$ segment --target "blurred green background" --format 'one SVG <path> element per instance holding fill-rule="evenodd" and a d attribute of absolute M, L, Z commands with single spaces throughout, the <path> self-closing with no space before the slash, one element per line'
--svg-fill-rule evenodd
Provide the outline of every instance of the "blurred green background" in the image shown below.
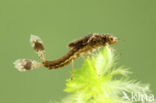
<path fill-rule="evenodd" d="M 131 69 L 134 73 L 131 77 L 138 80 L 142 81 L 142 83 L 147 83 L 151 84 L 151 89 L 155 95 L 156 93 L 156 63 L 156 19 L 156 0 L 0 0 L 0 63 L 1 61 L 0 70 L 0 103 L 48 103 L 51 101 L 59 100 L 66 95 L 63 91 L 65 87 L 65 83 L 66 79 L 70 77 L 71 65 L 62 68 L 57 70 L 48 70 L 44 68 L 32 71 L 24 72 L 20 72 L 15 69 L 13 63 L 16 59 L 21 58 L 25 58 L 39 60 L 31 47 L 29 42 L 30 34 L 37 35 L 41 37 L 44 43 L 46 50 L 47 57 L 50 61 L 58 58 L 64 55 L 68 52 L 67 44 L 71 41 L 78 39 L 90 33 L 111 33 L 121 39 L 118 43 L 119 44 L 112 46 L 123 55 L 120 56 L 119 64 L 132 68 Z M 75 62 L 76 67 L 81 66 L 83 58 L 81 58 Z"/>

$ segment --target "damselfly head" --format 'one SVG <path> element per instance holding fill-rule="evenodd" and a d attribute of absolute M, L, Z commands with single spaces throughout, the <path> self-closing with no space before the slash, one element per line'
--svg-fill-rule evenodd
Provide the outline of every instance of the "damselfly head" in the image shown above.
<path fill-rule="evenodd" d="M 118 42 L 118 38 L 110 34 L 105 34 L 105 38 L 107 43 L 110 44 L 116 44 Z"/>

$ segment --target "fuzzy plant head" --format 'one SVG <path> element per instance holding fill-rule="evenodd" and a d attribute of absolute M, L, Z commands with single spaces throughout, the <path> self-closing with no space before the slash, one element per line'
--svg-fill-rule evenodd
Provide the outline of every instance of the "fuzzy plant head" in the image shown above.
<path fill-rule="evenodd" d="M 117 58 L 111 50 L 107 47 L 104 48 L 104 49 L 99 52 L 95 55 L 94 55 L 89 58 L 85 58 L 84 60 L 84 64 L 79 68 L 75 69 L 73 76 L 73 79 L 69 78 L 67 81 L 65 90 L 68 94 L 68 96 L 63 99 L 61 103 L 133 103 L 131 102 L 140 103 L 144 103 L 148 100 L 148 103 L 155 103 L 154 101 L 154 97 L 152 98 L 153 97 L 146 98 L 145 96 L 136 98 L 133 101 L 132 94 L 133 93 L 138 93 L 145 94 L 147 95 L 151 93 L 148 85 L 142 84 L 134 80 L 130 80 L 128 76 L 131 72 L 129 72 L 129 69 L 125 68 L 122 66 L 117 66 L 116 58 Z"/>

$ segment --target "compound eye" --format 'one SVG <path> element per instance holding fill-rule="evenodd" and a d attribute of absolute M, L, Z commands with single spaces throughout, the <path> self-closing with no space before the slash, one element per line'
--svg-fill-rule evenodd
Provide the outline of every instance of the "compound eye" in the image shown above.
<path fill-rule="evenodd" d="M 114 40 L 111 36 L 110 40 L 113 41 Z"/>

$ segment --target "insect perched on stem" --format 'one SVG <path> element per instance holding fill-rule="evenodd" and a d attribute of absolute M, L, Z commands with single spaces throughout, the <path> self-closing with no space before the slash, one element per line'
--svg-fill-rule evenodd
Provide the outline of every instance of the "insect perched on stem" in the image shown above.
<path fill-rule="evenodd" d="M 56 69 L 64 66 L 71 63 L 76 59 L 82 55 L 85 54 L 89 54 L 93 51 L 98 49 L 99 48 L 103 46 L 106 46 L 112 44 L 116 44 L 118 40 L 117 37 L 114 36 L 110 34 L 99 34 L 93 33 L 95 34 L 89 34 L 89 35 L 82 38 L 78 40 L 72 42 L 68 44 L 68 46 L 70 50 L 66 55 L 56 60 L 52 61 L 50 61 L 46 60 L 46 58 L 43 43 L 39 37 L 37 36 L 31 35 L 31 39 L 30 40 L 31 44 L 35 51 L 43 62 L 38 62 L 34 60 L 24 59 L 19 59 L 14 62 L 15 66 L 19 71 L 23 71 L 32 70 L 38 68 L 45 67 L 49 69 Z"/>

